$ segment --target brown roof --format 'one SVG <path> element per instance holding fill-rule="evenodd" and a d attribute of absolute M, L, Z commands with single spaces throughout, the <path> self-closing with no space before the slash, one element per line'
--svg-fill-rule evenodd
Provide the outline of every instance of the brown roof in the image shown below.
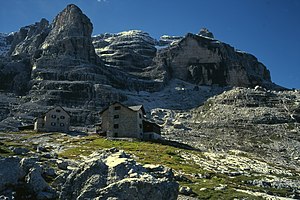
<path fill-rule="evenodd" d="M 44 117 L 45 117 L 45 116 L 48 112 L 57 108 L 58 107 L 60 108 L 67 113 L 68 116 L 71 117 L 69 113 L 61 106 L 57 105 L 59 106 L 56 106 L 49 109 L 41 115 L 40 115 L 35 119 L 33 120 L 37 120 L 37 118 Z"/>
<path fill-rule="evenodd" d="M 107 110 L 110 106 L 117 104 L 119 104 L 124 107 L 135 112 L 138 112 L 136 111 L 142 110 L 143 114 L 146 114 L 145 110 L 143 106 L 144 105 L 130 106 L 129 107 L 123 104 L 118 102 L 115 102 L 110 105 L 104 108 L 100 113 L 101 114 Z"/>

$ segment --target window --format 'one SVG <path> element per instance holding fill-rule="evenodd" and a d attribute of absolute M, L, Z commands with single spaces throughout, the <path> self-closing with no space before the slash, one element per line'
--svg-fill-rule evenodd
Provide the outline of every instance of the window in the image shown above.
<path fill-rule="evenodd" d="M 55 122 L 51 122 L 51 126 L 56 126 L 56 123 Z"/>
<path fill-rule="evenodd" d="M 139 124 L 139 127 L 142 128 L 142 124 Z"/>
<path fill-rule="evenodd" d="M 60 126 L 63 127 L 66 125 L 64 123 L 60 123 Z"/>
<path fill-rule="evenodd" d="M 121 106 L 115 106 L 114 109 L 117 110 L 121 110 Z"/>
<path fill-rule="evenodd" d="M 56 115 L 51 115 L 51 118 L 56 118 Z"/>
<path fill-rule="evenodd" d="M 119 117 L 119 115 L 114 115 L 114 119 L 118 119 Z"/>
<path fill-rule="evenodd" d="M 57 109 L 56 112 L 61 112 L 61 110 Z"/>
<path fill-rule="evenodd" d="M 142 118 L 142 116 L 140 112 L 139 114 L 139 118 Z"/>
<path fill-rule="evenodd" d="M 118 137 L 118 133 L 114 133 L 114 137 Z"/>
<path fill-rule="evenodd" d="M 117 129 L 119 128 L 119 125 L 118 124 L 114 124 L 114 128 Z"/>
<path fill-rule="evenodd" d="M 60 116 L 60 119 L 65 119 L 65 116 Z"/>

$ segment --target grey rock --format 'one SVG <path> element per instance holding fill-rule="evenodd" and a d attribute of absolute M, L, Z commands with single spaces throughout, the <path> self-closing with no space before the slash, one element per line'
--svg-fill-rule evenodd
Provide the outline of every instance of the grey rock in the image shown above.
<path fill-rule="evenodd" d="M 4 158 L 0 159 L 0 192 L 4 190 L 7 186 L 11 185 L 15 185 L 25 176 L 25 172 L 23 170 L 20 166 L 20 159 L 16 157 L 11 157 L 7 158 Z"/>
<path fill-rule="evenodd" d="M 179 188 L 179 193 L 184 195 L 188 196 L 192 194 L 193 194 L 193 192 L 191 188 L 186 186 L 183 186 Z"/>
<path fill-rule="evenodd" d="M 57 175 L 55 169 L 51 168 L 46 168 L 48 169 L 44 169 L 43 172 L 43 176 L 55 178 Z"/>
<path fill-rule="evenodd" d="M 54 157 L 53 156 L 51 153 L 50 153 L 45 153 L 41 155 L 43 156 L 42 157 L 49 159 Z"/>
<path fill-rule="evenodd" d="M 63 185 L 60 199 L 83 199 L 87 198 L 106 199 L 110 198 L 123 199 L 176 199 L 178 194 L 178 184 L 170 177 L 154 177 L 161 170 L 161 174 L 166 170 L 158 168 L 150 170 L 155 173 L 149 173 L 147 169 L 138 164 L 123 152 L 119 152 L 111 153 L 108 149 L 108 151 L 92 155 L 86 162 L 81 164 L 77 170 L 73 170 Z"/>
<path fill-rule="evenodd" d="M 48 152 L 48 150 L 43 146 L 37 146 L 37 149 L 36 147 L 37 152 Z"/>
<path fill-rule="evenodd" d="M 37 161 L 38 163 L 39 159 L 38 157 L 30 157 L 28 158 L 22 158 L 21 162 L 20 160 L 20 165 L 26 174 L 28 174 L 30 169 L 36 167 L 38 167 Z"/>
<path fill-rule="evenodd" d="M 28 184 L 31 189 L 36 195 L 36 196 L 40 198 L 37 199 L 47 199 L 47 197 L 50 197 L 50 199 L 56 196 L 56 194 L 55 190 L 50 187 L 47 182 L 43 179 L 42 174 L 42 168 L 40 167 L 35 167 L 34 169 L 33 167 L 27 175 L 25 180 Z M 48 194 L 51 193 L 52 195 Z"/>
<path fill-rule="evenodd" d="M 65 182 L 62 187 L 61 193 L 60 195 L 60 199 L 77 199 L 92 198 L 97 196 L 97 194 L 95 190 L 95 188 L 101 188 L 106 186 L 108 169 L 106 165 L 102 162 L 99 159 L 98 161 L 90 162 L 81 165 L 79 169 L 75 170 L 73 170 L 71 174 L 64 180 Z"/>
<path fill-rule="evenodd" d="M 178 184 L 174 182 L 160 181 L 156 181 L 151 177 L 145 177 L 142 179 L 133 178 L 131 179 L 125 179 L 115 183 L 109 185 L 108 187 L 98 190 L 100 194 L 97 199 L 107 199 L 108 197 L 112 197 L 123 200 L 128 199 L 138 200 L 139 199 L 151 200 L 154 199 L 161 200 L 168 199 L 173 200 L 177 199 L 178 193 Z"/>
<path fill-rule="evenodd" d="M 39 192 L 36 197 L 37 200 L 52 200 L 57 198 L 57 194 L 54 192 Z"/>
<path fill-rule="evenodd" d="M 178 200 L 197 200 L 200 199 L 196 197 L 192 197 L 183 195 L 179 195 L 177 199 Z"/>
<path fill-rule="evenodd" d="M 26 155 L 30 150 L 26 148 L 21 147 L 17 147 L 13 149 L 13 152 L 18 155 Z"/>
<path fill-rule="evenodd" d="M 0 195 L 0 200 L 10 200 L 10 198 L 6 196 L 2 195 Z"/>
<path fill-rule="evenodd" d="M 58 160 L 57 163 L 58 168 L 63 170 L 67 170 L 68 169 L 68 165 L 69 165 L 67 161 L 64 161 Z"/>
<path fill-rule="evenodd" d="M 174 178 L 175 178 L 176 181 L 181 182 L 187 182 L 191 183 L 192 181 L 185 176 L 181 174 L 176 174 Z"/>
<path fill-rule="evenodd" d="M 219 186 L 215 187 L 214 190 L 225 190 L 227 187 L 227 185 L 219 184 Z"/>

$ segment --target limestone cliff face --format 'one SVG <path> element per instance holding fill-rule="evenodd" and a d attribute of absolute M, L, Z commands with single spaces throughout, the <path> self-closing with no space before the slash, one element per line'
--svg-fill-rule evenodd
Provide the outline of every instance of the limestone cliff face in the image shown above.
<path fill-rule="evenodd" d="M 246 53 L 234 51 L 234 48 L 229 45 L 210 38 L 199 35 L 192 34 L 188 34 L 183 39 L 176 44 L 169 47 L 161 51 L 158 63 L 164 63 L 164 66 L 169 73 L 169 78 L 176 78 L 188 81 L 196 84 L 205 85 L 234 86 L 244 86 L 246 87 L 258 85 L 264 85 L 271 82 L 270 74 L 266 67 L 261 63 L 252 55 Z"/>
<path fill-rule="evenodd" d="M 97 53 L 107 64 L 116 66 L 121 69 L 126 70 L 127 72 L 135 74 L 137 72 L 141 72 L 145 68 L 152 64 L 152 60 L 156 55 L 156 47 L 155 49 L 156 40 L 152 38 L 149 34 L 142 31 L 136 30 L 129 31 L 125 31 L 120 33 L 114 34 L 103 34 L 93 37 L 93 43 L 95 47 Z"/>

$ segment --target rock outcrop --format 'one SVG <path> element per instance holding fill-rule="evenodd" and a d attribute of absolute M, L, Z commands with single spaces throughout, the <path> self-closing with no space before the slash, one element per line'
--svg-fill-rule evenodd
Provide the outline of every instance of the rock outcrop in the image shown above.
<path fill-rule="evenodd" d="M 0 159 L 0 194 L 5 196 L 5 198 L 10 199 L 40 199 L 38 200 L 45 199 L 55 199 L 57 196 L 56 191 L 52 188 L 49 185 L 42 176 L 43 172 L 41 166 L 37 163 L 38 159 L 30 158 L 25 158 L 21 159 L 17 157 L 11 157 L 5 158 Z"/>
<path fill-rule="evenodd" d="M 256 85 L 272 86 L 269 70 L 252 55 L 237 51 L 229 45 L 214 39 L 189 33 L 181 40 L 176 44 L 172 45 L 168 48 L 162 50 L 158 56 L 157 62 L 162 65 L 168 73 L 169 79 L 176 78 L 197 84 L 202 85 L 236 86 L 249 87 L 253 87 Z"/>
<path fill-rule="evenodd" d="M 20 166 L 20 161 L 21 159 L 13 157 L 5 159 L 0 159 L 0 192 L 8 188 L 6 187 L 10 185 L 14 185 L 18 184 L 19 180 L 23 177 L 25 176 L 25 172 L 23 170 Z"/>
<path fill-rule="evenodd" d="M 212 98 L 208 99 L 205 105 L 200 107 L 196 115 L 199 120 L 203 119 L 206 121 L 212 121 L 217 120 L 219 124 L 229 124 L 242 123 L 240 122 L 251 124 L 279 124 L 300 122 L 300 110 L 299 101 L 300 95 L 296 92 L 273 92 L 242 88 L 236 88 L 225 92 Z M 218 115 L 223 112 L 222 116 Z"/>
<path fill-rule="evenodd" d="M 177 199 L 179 185 L 175 182 L 173 174 L 171 170 L 162 166 L 156 166 L 152 165 L 144 166 L 135 162 L 132 158 L 123 152 L 116 149 L 111 149 L 100 152 L 96 152 L 85 159 L 80 165 L 73 161 L 68 161 L 72 163 L 74 169 L 70 170 L 66 168 L 62 169 L 56 169 L 50 168 L 46 161 L 41 166 L 41 160 L 37 157 L 22 158 L 12 157 L 0 159 L 0 194 L 10 199 L 36 199 L 41 200 L 60 199 L 64 200 L 73 199 L 130 199 L 135 200 L 142 199 L 151 200 L 153 199 L 162 200 L 166 199 L 173 200 Z M 52 159 L 51 163 L 55 162 L 60 163 L 67 163 L 67 161 L 55 160 Z M 45 159 L 50 161 L 50 157 Z"/>
<path fill-rule="evenodd" d="M 86 162 L 81 164 L 77 170 L 73 170 L 71 174 L 67 178 L 65 183 L 63 184 L 60 199 L 109 199 L 130 199 L 134 200 L 143 199 L 148 199 L 150 200 L 155 199 L 159 200 L 168 199 L 173 200 L 177 199 L 178 191 L 178 184 L 173 179 L 173 174 L 170 170 L 163 167 L 150 168 L 146 168 L 138 164 L 122 151 L 112 149 L 112 152 L 104 152 L 101 154 L 93 154 Z"/>

